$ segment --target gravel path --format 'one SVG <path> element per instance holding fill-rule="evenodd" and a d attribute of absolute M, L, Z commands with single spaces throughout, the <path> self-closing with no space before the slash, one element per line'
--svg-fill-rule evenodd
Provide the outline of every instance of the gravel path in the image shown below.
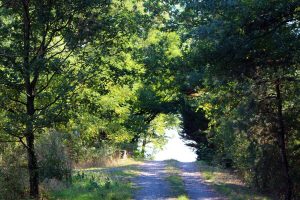
<path fill-rule="evenodd" d="M 141 175 L 134 179 L 134 183 L 138 188 L 134 196 L 134 200 L 167 200 L 176 199 L 172 194 L 168 183 L 165 179 L 167 175 L 165 169 L 166 163 L 162 161 L 148 161 L 140 166 Z M 179 167 L 182 172 L 182 178 L 184 182 L 187 194 L 188 194 L 189 200 L 226 200 L 216 193 L 202 180 L 195 162 L 191 162 L 189 163 L 179 163 Z"/>
<path fill-rule="evenodd" d="M 170 190 L 168 183 L 165 179 L 166 176 L 165 169 L 166 164 L 162 161 L 149 161 L 147 162 L 146 162 L 140 166 L 141 174 L 141 175 L 137 177 L 134 181 L 137 187 L 139 187 L 135 195 L 134 199 L 139 200 L 160 200 L 171 199 L 170 196 L 171 193 Z"/>
<path fill-rule="evenodd" d="M 179 166 L 182 172 L 182 177 L 185 185 L 186 191 L 190 200 L 223 200 L 226 199 L 221 197 L 211 189 L 202 179 L 198 170 L 196 163 L 192 162 L 188 163 L 180 163 Z"/>

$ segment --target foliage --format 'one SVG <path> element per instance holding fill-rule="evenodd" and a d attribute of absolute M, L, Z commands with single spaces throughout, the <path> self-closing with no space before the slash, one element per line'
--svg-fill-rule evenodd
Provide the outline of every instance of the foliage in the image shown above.
<path fill-rule="evenodd" d="M 68 154 L 68 150 L 64 144 L 64 139 L 62 134 L 54 130 L 49 130 L 47 134 L 43 135 L 37 142 L 37 149 L 38 159 L 40 178 L 43 182 L 44 179 L 56 179 L 60 181 L 70 181 L 72 170 L 72 164 Z"/>
<path fill-rule="evenodd" d="M 182 135 L 189 145 L 196 148 L 199 159 L 239 170 L 246 182 L 264 192 L 276 191 L 278 198 L 299 198 L 300 180 L 299 88 L 299 35 L 299 1 L 295 0 L 234 0 L 228 1 L 214 0 L 192 1 L 170 0 L 78 1 L 48 0 L 44 1 L 30 0 L 14 1 L 0 0 L 0 142 L 6 144 L 0 146 L 0 156 L 7 156 L 7 164 L 19 151 L 22 165 L 27 164 L 31 197 L 38 198 L 38 179 L 53 178 L 62 179 L 70 168 L 68 162 L 86 161 L 96 165 L 95 160 L 112 157 L 117 150 L 124 149 L 135 155 L 145 156 L 145 147 L 151 143 L 157 150 L 166 143 L 165 130 L 178 124 L 181 119 Z M 9 177 L 12 170 L 21 168 L 15 163 L 8 168 L 1 168 L 1 173 Z M 25 190 L 18 180 L 12 179 L 20 193 Z M 22 157 L 27 150 L 27 163 Z M 50 128 L 58 131 L 49 134 Z M 19 150 L 21 144 L 25 149 Z"/>
<path fill-rule="evenodd" d="M 0 53 L 1 57 L 0 62 L 0 84 L 1 90 L 0 95 L 1 101 L 0 112 L 4 114 L 6 119 L 0 131 L 5 139 L 14 140 L 21 142 L 28 153 L 28 164 L 30 188 L 30 195 L 36 199 L 39 194 L 38 180 L 39 181 L 38 167 L 35 148 L 35 136 L 43 132 L 41 129 L 52 126 L 56 123 L 66 122 L 69 117 L 68 112 L 63 112 L 63 110 L 67 110 L 70 106 L 67 99 L 71 98 L 77 85 L 89 77 L 82 78 L 79 68 L 79 63 L 75 63 L 76 59 L 72 57 L 76 51 L 80 49 L 90 42 L 97 30 L 109 8 L 109 2 L 103 1 L 73 1 L 69 2 L 63 1 L 8 1 L 4 0 L 0 2 L 1 23 L 0 30 L 1 39 L 0 46 Z"/>
<path fill-rule="evenodd" d="M 5 199 L 9 200 L 22 199 L 27 197 L 25 191 L 28 190 L 28 176 L 25 165 L 25 156 L 20 145 L 2 145 L 3 150 L 0 154 L 0 199 Z"/>
<path fill-rule="evenodd" d="M 296 102 L 299 98 L 297 92 L 299 88 L 299 33 L 299 1 L 278 1 L 270 3 L 270 1 L 205 1 L 197 2 L 192 1 L 183 3 L 184 9 L 178 18 L 184 25 L 180 27 L 184 32 L 186 50 L 184 56 L 189 61 L 186 65 L 190 68 L 188 72 L 193 78 L 183 77 L 187 93 L 198 105 L 193 112 L 203 109 L 210 122 L 203 141 L 191 138 L 198 143 L 198 152 L 202 155 L 203 146 L 207 147 L 207 141 L 213 148 L 204 148 L 204 153 L 209 155 L 213 154 L 212 161 L 236 168 L 244 174 L 245 179 L 262 191 L 277 191 L 279 198 L 291 199 L 293 194 L 298 192 L 299 179 L 290 175 L 298 173 L 294 170 L 299 160 L 292 155 L 298 155 L 299 151 L 295 149 L 294 142 L 299 135 L 298 127 L 299 109 Z M 198 82 L 193 80 L 198 78 Z"/>
<path fill-rule="evenodd" d="M 181 112 L 182 120 L 182 125 L 181 123 L 182 129 L 180 135 L 183 139 L 187 141 L 187 145 L 196 148 L 196 152 L 198 156 L 198 159 L 209 161 L 211 161 L 214 155 L 214 148 L 212 144 L 209 140 L 209 136 L 205 130 L 207 130 L 209 121 L 208 120 L 205 116 L 205 115 L 204 111 L 200 109 L 196 110 L 195 105 L 193 108 L 192 106 L 192 102 L 187 99 L 184 104 L 182 104 Z"/>

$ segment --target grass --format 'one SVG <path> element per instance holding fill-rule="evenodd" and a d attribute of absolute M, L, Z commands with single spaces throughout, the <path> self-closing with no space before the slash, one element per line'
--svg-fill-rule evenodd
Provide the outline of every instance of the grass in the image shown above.
<path fill-rule="evenodd" d="M 93 168 L 77 170 L 74 173 L 71 186 L 58 189 L 51 191 L 48 199 L 53 200 L 92 200 L 96 199 L 113 200 L 126 200 L 132 199 L 132 195 L 135 188 L 131 181 L 132 178 L 139 174 L 137 171 L 136 166 L 132 165 L 124 165 L 119 168 Z"/>
<path fill-rule="evenodd" d="M 166 178 L 170 185 L 172 193 L 176 198 L 178 200 L 188 200 L 188 198 L 185 189 L 184 183 L 180 175 L 181 171 L 178 168 L 177 161 L 173 160 L 168 160 L 167 163 L 166 170 L 168 175 Z"/>
<path fill-rule="evenodd" d="M 237 176 L 231 172 L 227 170 L 222 169 L 218 167 L 211 166 L 205 163 L 206 162 L 199 161 L 197 163 L 199 167 L 202 176 L 205 181 L 210 185 L 218 192 L 222 195 L 231 200 L 270 200 L 271 198 L 262 195 L 256 192 L 252 189 L 246 186 L 246 184 L 241 181 Z"/>
<path fill-rule="evenodd" d="M 128 167 L 143 163 L 141 161 L 134 159 L 129 158 L 127 159 L 117 159 L 112 161 L 106 162 L 98 163 L 91 165 L 94 167 L 90 167 L 85 163 L 76 164 L 75 166 L 75 170 L 90 170 L 97 169 L 95 170 L 104 169 L 108 169 L 114 167 Z M 84 166 L 86 167 L 81 167 Z"/>

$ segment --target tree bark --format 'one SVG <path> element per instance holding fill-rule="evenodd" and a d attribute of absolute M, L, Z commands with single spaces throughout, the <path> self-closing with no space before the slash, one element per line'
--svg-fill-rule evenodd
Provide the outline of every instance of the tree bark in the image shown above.
<path fill-rule="evenodd" d="M 30 187 L 30 196 L 35 199 L 38 199 L 39 195 L 39 176 L 37 160 L 34 143 L 35 140 L 33 126 L 33 117 L 35 112 L 34 101 L 34 96 L 33 91 L 31 87 L 29 87 L 28 89 L 27 87 L 27 92 L 29 95 L 27 98 L 27 110 L 28 120 L 26 124 L 26 138 L 27 146 L 28 166 L 29 175 Z"/>
<path fill-rule="evenodd" d="M 277 134 L 281 157 L 281 162 L 286 183 L 285 194 L 285 198 L 286 200 L 290 200 L 292 199 L 293 187 L 292 181 L 290 176 L 289 167 L 286 149 L 286 133 L 283 116 L 282 105 L 283 105 L 281 93 L 281 87 L 280 80 L 278 79 L 275 84 L 276 88 L 277 112 L 277 117 L 278 129 Z"/>
<path fill-rule="evenodd" d="M 37 158 L 35 153 L 34 140 L 35 140 L 34 133 L 34 127 L 33 123 L 35 110 L 34 100 L 35 102 L 35 85 L 37 80 L 38 72 L 31 83 L 31 76 L 32 68 L 30 62 L 30 41 L 31 27 L 29 7 L 29 0 L 22 0 L 23 10 L 23 43 L 24 47 L 23 52 L 23 58 L 24 78 L 25 88 L 27 97 L 26 106 L 26 111 L 27 117 L 25 134 L 26 140 L 26 145 L 28 161 L 28 167 L 30 187 L 30 196 L 35 199 L 38 199 L 39 195 L 39 175 L 38 171 Z"/>
<path fill-rule="evenodd" d="M 29 176 L 30 188 L 30 196 L 35 199 L 37 199 L 39 196 L 39 176 L 38 169 L 37 160 L 35 152 L 34 143 L 34 134 L 32 130 L 33 129 L 28 128 L 27 131 L 26 135 L 27 147 L 28 165 Z"/>

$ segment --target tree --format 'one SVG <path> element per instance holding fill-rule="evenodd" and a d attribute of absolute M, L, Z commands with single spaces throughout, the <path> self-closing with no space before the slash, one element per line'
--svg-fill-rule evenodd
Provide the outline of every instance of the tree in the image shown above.
<path fill-rule="evenodd" d="M 39 1 L 33 0 L 11 1 L 2 0 L 0 3 L 0 33 L 1 37 L 0 48 L 0 61 L 1 113 L 4 113 L 6 119 L 2 131 L 9 136 L 9 140 L 15 139 L 23 144 L 27 151 L 28 157 L 28 166 L 30 181 L 30 195 L 36 199 L 39 194 L 39 181 L 37 161 L 34 144 L 36 134 L 42 132 L 42 128 L 51 126 L 54 122 L 60 122 L 65 119 L 68 112 L 65 110 L 68 106 L 67 99 L 72 96 L 72 91 L 79 82 L 83 82 L 87 77 L 80 78 L 80 70 L 72 58 L 78 49 L 82 48 L 89 42 L 96 31 L 103 25 L 101 20 L 109 10 L 109 3 L 106 1 Z"/>
<path fill-rule="evenodd" d="M 142 155 L 144 151 L 147 141 L 153 141 L 156 136 L 155 131 L 151 130 L 155 125 L 155 121 L 163 114 L 170 115 L 177 114 L 179 102 L 179 89 L 176 84 L 176 71 L 174 69 L 181 57 L 181 51 L 180 47 L 181 43 L 178 33 L 159 30 L 164 28 L 151 27 L 144 38 L 138 39 L 138 45 L 133 54 L 135 59 L 144 66 L 145 71 L 140 78 L 141 82 L 141 86 L 137 92 L 137 99 L 132 115 L 139 129 L 132 142 L 136 144 L 141 140 L 142 146 Z M 163 119 L 167 120 L 168 116 Z"/>
<path fill-rule="evenodd" d="M 289 138 L 294 136 L 295 125 L 288 123 L 287 117 L 293 115 L 295 121 L 298 117 L 290 108 L 294 101 L 289 97 L 300 98 L 295 93 L 299 84 L 299 61 L 297 57 L 299 53 L 299 1 L 290 1 L 278 1 L 270 3 L 270 1 L 205 1 L 197 2 L 191 1 L 184 4 L 185 11 L 181 14 L 190 18 L 182 18 L 186 23 L 186 27 L 191 29 L 189 40 L 191 48 L 190 52 L 198 62 L 194 63 L 196 68 L 202 68 L 205 75 L 203 82 L 206 88 L 214 97 L 212 103 L 213 111 L 215 106 L 221 110 L 223 114 L 230 113 L 240 107 L 255 109 L 257 115 L 268 122 L 268 124 L 260 124 L 275 140 L 278 146 L 284 180 L 285 198 L 292 199 L 293 187 L 290 169 L 290 162 L 287 150 L 289 143 Z M 212 123 L 220 121 L 220 120 L 212 120 Z M 231 97 L 231 103 L 227 97 Z"/>
<path fill-rule="evenodd" d="M 188 145 L 195 148 L 199 160 L 202 160 L 211 161 L 212 159 L 214 149 L 214 145 L 209 141 L 209 137 L 206 131 L 208 128 L 209 120 L 205 117 L 205 113 L 202 109 L 198 108 L 198 105 L 195 106 L 191 100 L 185 99 L 185 102 L 181 104 L 181 108 L 180 112 L 182 117 L 182 130 L 180 134 L 180 135 L 183 139 L 187 141 L 187 145 Z"/>

